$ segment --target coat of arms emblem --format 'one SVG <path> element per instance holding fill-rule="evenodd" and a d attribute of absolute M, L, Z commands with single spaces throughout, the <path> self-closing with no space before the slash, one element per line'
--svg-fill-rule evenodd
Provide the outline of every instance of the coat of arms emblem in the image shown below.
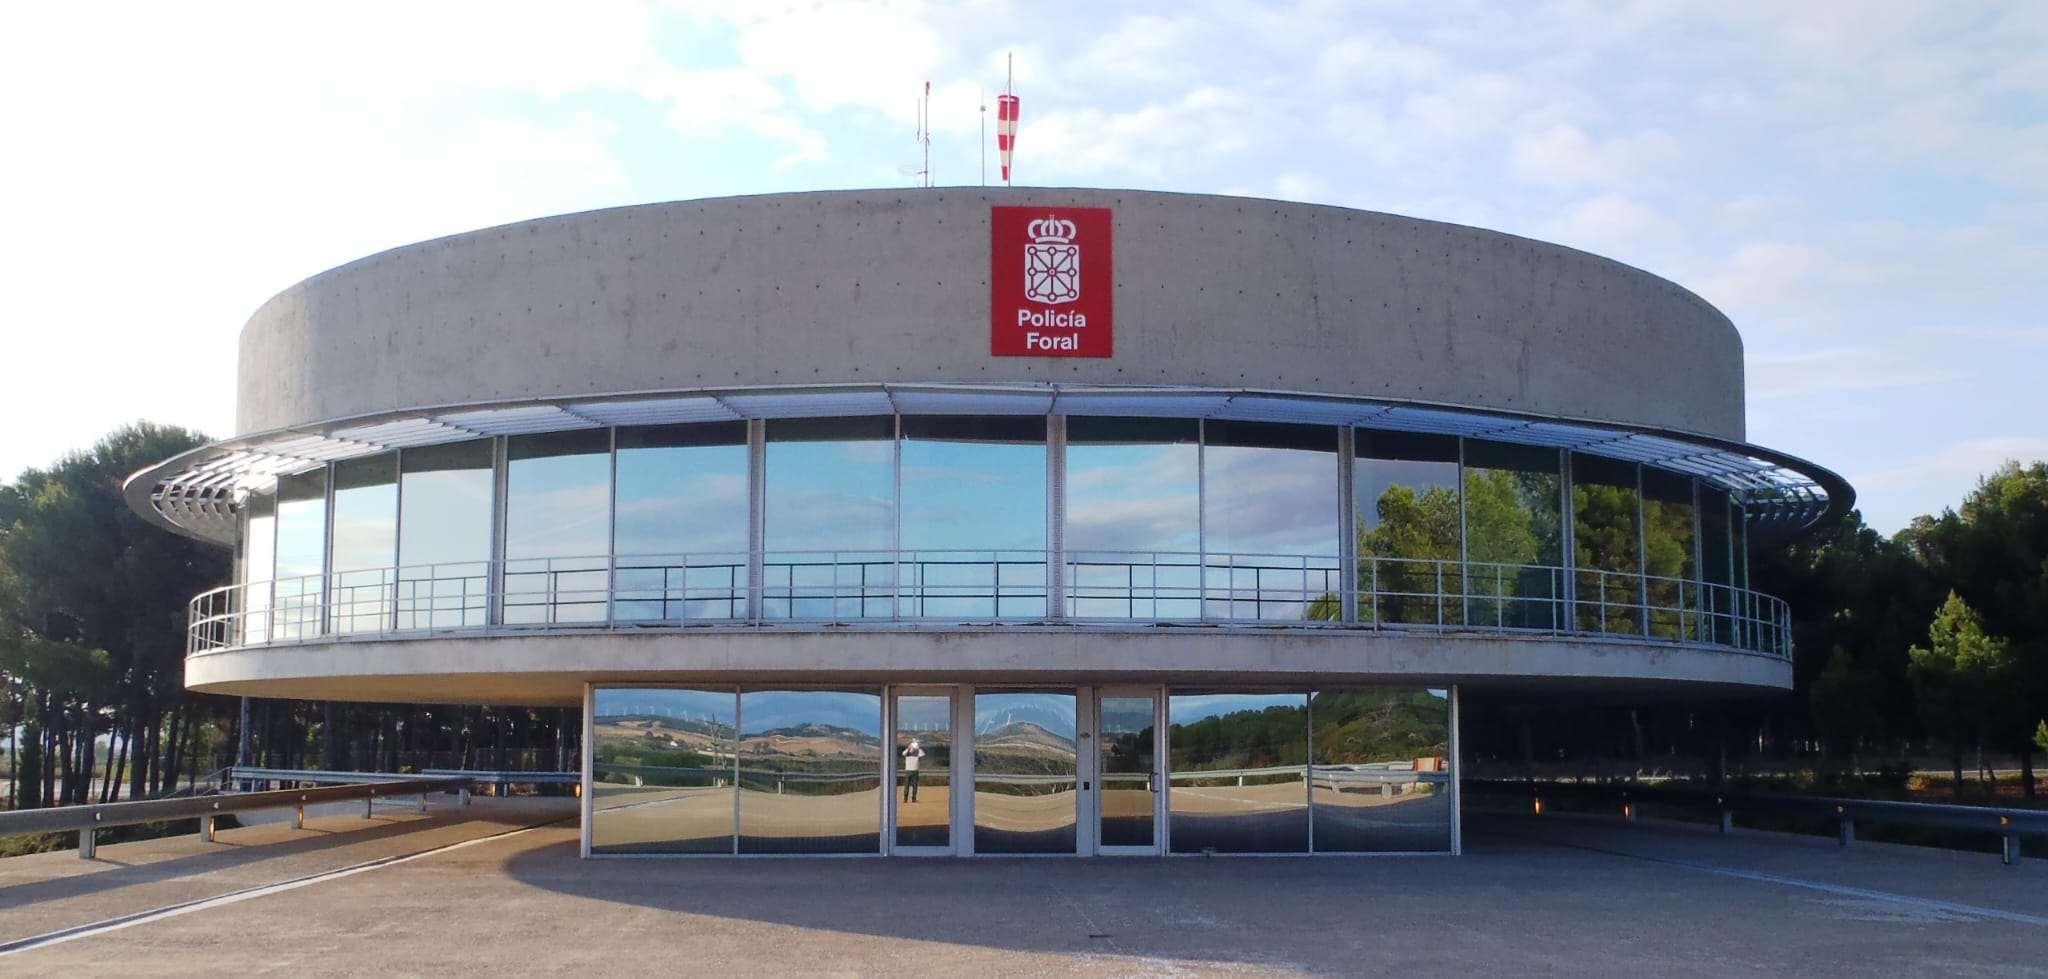
<path fill-rule="evenodd" d="M 1033 242 L 1025 247 L 1025 298 L 1043 304 L 1069 303 L 1078 300 L 1081 294 L 1080 265 L 1080 245 L 1073 243 L 1076 229 L 1074 222 L 1050 216 L 1029 222 L 1027 233 Z"/>

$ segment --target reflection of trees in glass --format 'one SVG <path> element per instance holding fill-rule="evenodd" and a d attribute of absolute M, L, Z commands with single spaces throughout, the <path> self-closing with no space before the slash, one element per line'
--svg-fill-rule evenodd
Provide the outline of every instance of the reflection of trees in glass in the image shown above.
<path fill-rule="evenodd" d="M 1691 638 L 1698 633 L 1699 591 L 1681 586 L 1679 579 L 1691 579 L 1694 575 L 1694 509 L 1691 499 L 1691 481 L 1683 477 L 1647 468 L 1644 472 L 1645 492 L 1643 504 L 1645 574 L 1651 576 L 1646 585 L 1650 607 L 1650 631 L 1653 636 L 1672 639 Z"/>
<path fill-rule="evenodd" d="M 1171 770 L 1176 774 L 1190 771 L 1299 766 L 1308 761 L 1307 706 L 1274 706 L 1215 715 L 1189 723 L 1170 726 Z M 1298 775 L 1280 777 L 1297 780 Z"/>
<path fill-rule="evenodd" d="M 1314 720 L 1313 741 L 1316 764 L 1337 765 L 1409 760 L 1420 757 L 1447 757 L 1449 734 L 1447 699 L 1420 688 L 1382 688 L 1318 692 L 1311 700 L 1310 712 Z"/>
<path fill-rule="evenodd" d="M 1640 504 L 1633 465 L 1575 455 L 1575 477 L 1573 487 L 1575 556 L 1577 572 L 1578 628 L 1610 632 L 1640 632 L 1641 626 L 1635 606 L 1640 604 L 1641 541 L 1637 523 Z"/>
<path fill-rule="evenodd" d="M 1462 593 L 1459 496 L 1455 488 L 1431 484 L 1418 493 L 1414 486 L 1390 485 L 1375 502 L 1375 521 L 1368 521 L 1363 513 L 1354 512 L 1360 561 L 1358 588 L 1367 599 L 1360 601 L 1360 620 L 1411 623 L 1460 622 L 1455 604 L 1446 607 L 1442 596 Z"/>

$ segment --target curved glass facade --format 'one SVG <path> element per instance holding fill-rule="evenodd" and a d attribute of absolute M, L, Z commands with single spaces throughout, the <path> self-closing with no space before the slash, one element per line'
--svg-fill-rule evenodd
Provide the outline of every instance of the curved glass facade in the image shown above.
<path fill-rule="evenodd" d="M 1783 653 L 1786 640 L 1771 601 L 1743 591 L 1744 510 L 1726 491 L 1692 477 L 1625 460 L 1469 437 L 1271 422 L 1058 415 L 881 415 L 590 429 L 482 439 L 390 452 L 285 477 L 245 508 L 243 566 L 232 609 L 212 609 L 194 649 L 368 632 L 787 621 L 946 620 L 962 622 L 1217 621 L 1586 634 L 1708 644 Z"/>

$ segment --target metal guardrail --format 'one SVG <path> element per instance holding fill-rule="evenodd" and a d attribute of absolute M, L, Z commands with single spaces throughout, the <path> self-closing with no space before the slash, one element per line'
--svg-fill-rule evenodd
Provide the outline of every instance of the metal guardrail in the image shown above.
<path fill-rule="evenodd" d="M 296 828 L 304 828 L 306 805 L 364 799 L 366 819 L 370 817 L 376 799 L 416 795 L 424 812 L 428 794 L 440 791 L 461 791 L 466 793 L 472 781 L 464 777 L 408 777 L 396 779 L 246 793 L 227 793 L 197 797 L 60 807 L 0 813 L 0 836 L 39 833 L 78 832 L 80 858 L 93 859 L 96 853 L 96 830 L 103 828 L 194 818 L 200 819 L 201 834 L 209 843 L 216 840 L 216 819 L 223 814 L 268 809 L 297 808 Z"/>
<path fill-rule="evenodd" d="M 744 554 L 595 556 L 445 564 L 350 571 L 224 586 L 191 601 L 187 652 L 343 638 L 461 633 L 914 621 L 1059 623 L 1245 624 L 1638 639 L 1790 657 L 1791 633 L 1786 603 L 1761 593 L 1693 580 L 1590 569 L 1366 556 L 1096 551 L 823 551 Z"/>
<path fill-rule="evenodd" d="M 1546 799 L 1619 804 L 1624 821 L 1634 821 L 1643 803 L 1716 812 L 1722 833 L 1731 830 L 1737 812 L 1769 812 L 1837 823 L 1838 840 L 1844 847 L 1854 842 L 1857 822 L 1983 833 L 2000 837 L 2003 862 L 2011 866 L 2020 858 L 2020 839 L 2024 836 L 2048 837 L 2048 810 L 2039 810 L 1929 803 L 1745 793 L 1719 793 L 1705 790 L 1625 783 L 1567 783 L 1480 779 L 1465 779 L 1462 784 L 1468 798 L 1487 794 L 1528 800 L 1533 812 L 1542 813 Z"/>

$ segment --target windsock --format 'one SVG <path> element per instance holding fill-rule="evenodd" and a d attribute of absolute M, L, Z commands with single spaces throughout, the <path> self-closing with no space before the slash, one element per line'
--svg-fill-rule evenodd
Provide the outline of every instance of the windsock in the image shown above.
<path fill-rule="evenodd" d="M 1013 95 L 1005 94 L 998 97 L 998 125 L 997 136 L 1002 180 L 1007 186 L 1011 181 L 1013 152 L 1015 145 L 1019 113 L 1019 98 Z"/>

